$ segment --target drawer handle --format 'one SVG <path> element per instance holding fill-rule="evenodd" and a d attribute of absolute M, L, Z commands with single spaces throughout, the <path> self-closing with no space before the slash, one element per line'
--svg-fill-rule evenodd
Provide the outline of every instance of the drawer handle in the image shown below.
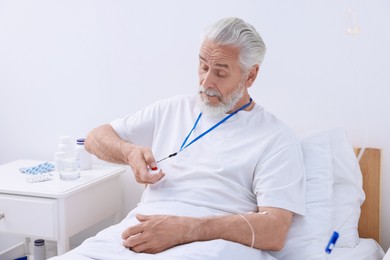
<path fill-rule="evenodd" d="M 2 212 L 0 212 L 0 220 L 4 218 L 5 218 L 5 214 Z"/>

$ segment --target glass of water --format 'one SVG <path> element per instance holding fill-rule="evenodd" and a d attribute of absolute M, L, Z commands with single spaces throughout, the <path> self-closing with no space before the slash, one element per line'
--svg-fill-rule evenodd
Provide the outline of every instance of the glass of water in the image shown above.
<path fill-rule="evenodd" d="M 80 178 L 80 173 L 79 160 L 76 158 L 65 158 L 63 159 L 59 159 L 58 163 L 60 178 L 61 180 L 68 181 L 75 180 Z"/>

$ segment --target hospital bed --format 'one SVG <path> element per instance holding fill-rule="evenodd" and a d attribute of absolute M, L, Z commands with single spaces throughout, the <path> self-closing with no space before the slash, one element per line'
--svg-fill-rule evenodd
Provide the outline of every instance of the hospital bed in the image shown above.
<path fill-rule="evenodd" d="M 344 129 L 339 128 L 306 133 L 299 136 L 301 142 L 306 174 L 306 216 L 294 216 L 293 222 L 288 234 L 284 248 L 277 252 L 264 252 L 235 243 L 222 240 L 218 240 L 199 242 L 178 246 L 167 250 L 157 255 L 135 254 L 129 258 L 124 254 L 129 254 L 129 250 L 122 252 L 118 259 L 228 259 L 295 260 L 331 259 L 340 260 L 378 260 L 383 258 L 384 252 L 379 244 L 380 240 L 380 165 L 381 153 L 380 149 L 370 148 L 354 149 L 350 143 Z M 184 215 L 193 213 L 191 206 L 177 205 L 175 207 L 165 208 L 158 214 L 171 214 Z M 330 244 L 328 248 L 330 253 L 326 253 L 325 249 L 334 232 L 340 235 L 335 244 Z M 117 235 L 115 230 L 105 232 L 103 236 L 113 236 Z M 147 208 L 141 213 L 152 214 L 158 209 L 154 208 L 149 213 Z M 109 252 L 106 256 L 97 255 L 92 258 L 104 258 L 110 257 Z M 91 247 L 87 251 L 91 252 L 95 248 Z M 68 259 L 75 259 L 70 254 Z M 103 246 L 99 244 L 95 246 Z"/>

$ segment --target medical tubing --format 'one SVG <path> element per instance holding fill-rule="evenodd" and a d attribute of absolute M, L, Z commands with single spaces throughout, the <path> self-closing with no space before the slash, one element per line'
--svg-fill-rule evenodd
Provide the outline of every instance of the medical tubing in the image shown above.
<path fill-rule="evenodd" d="M 254 230 L 252 226 L 248 220 L 243 214 L 239 214 L 239 216 L 243 218 L 247 223 L 249 226 L 251 230 L 252 235 L 251 248 L 255 247 L 254 246 L 255 240 L 255 234 Z"/>

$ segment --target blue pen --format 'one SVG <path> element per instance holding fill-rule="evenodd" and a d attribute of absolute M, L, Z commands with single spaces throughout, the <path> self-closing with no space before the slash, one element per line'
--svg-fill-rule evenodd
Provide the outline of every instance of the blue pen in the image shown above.
<path fill-rule="evenodd" d="M 339 237 L 339 233 L 336 231 L 334 231 L 328 243 L 326 249 L 325 247 L 325 252 L 328 254 L 330 254 L 332 251 Z"/>

